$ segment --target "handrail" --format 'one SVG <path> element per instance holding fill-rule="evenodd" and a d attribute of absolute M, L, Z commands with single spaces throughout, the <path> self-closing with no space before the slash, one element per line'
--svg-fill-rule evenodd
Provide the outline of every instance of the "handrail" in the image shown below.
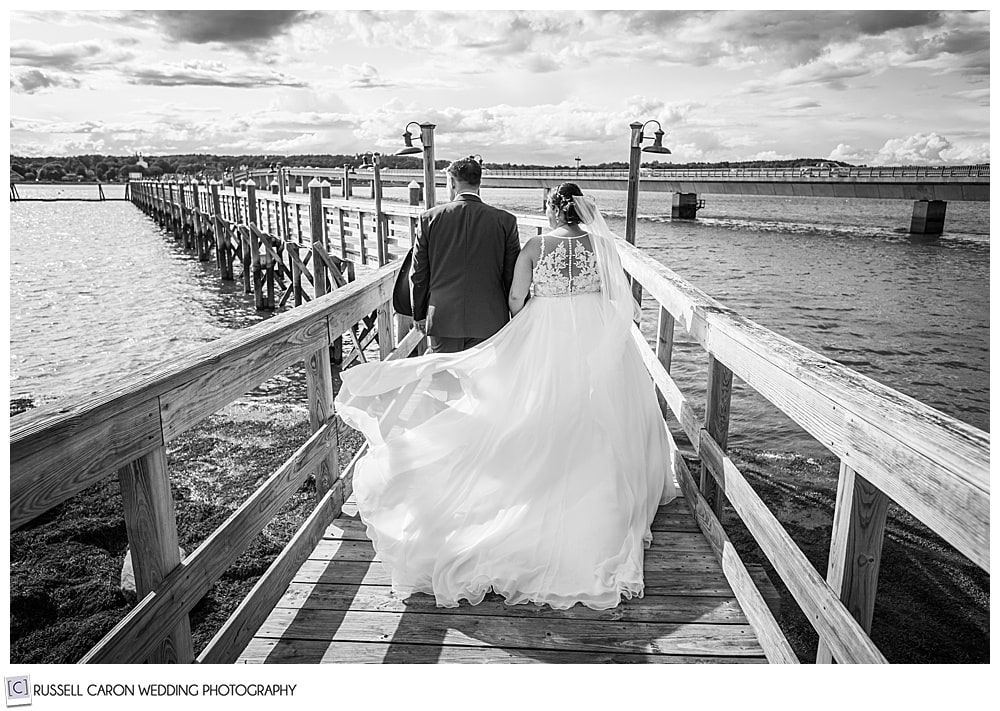
<path fill-rule="evenodd" d="M 989 434 L 934 409 L 816 353 L 757 324 L 708 296 L 632 245 L 620 243 L 623 265 L 701 346 L 833 452 L 891 496 L 899 504 L 985 570 L 989 571 Z"/>
<path fill-rule="evenodd" d="M 330 334 L 342 333 L 390 297 L 397 263 L 360 277 L 336 291 L 336 298 L 316 299 L 308 304 L 277 315 L 261 323 L 149 367 L 97 394 L 78 399 L 64 400 L 23 413 L 11 422 L 10 487 L 11 530 L 14 530 L 181 433 L 330 339 Z"/>
<path fill-rule="evenodd" d="M 688 436 L 710 477 L 702 476 L 701 493 L 710 494 L 717 485 L 738 514 L 820 636 L 819 661 L 861 662 L 886 661 L 869 637 L 882 529 L 888 496 L 984 570 L 989 571 L 989 435 L 857 373 L 755 323 L 715 301 L 630 244 L 618 242 L 624 268 L 661 306 L 661 331 L 670 343 L 676 322 L 705 350 L 709 358 L 709 409 L 703 426 L 661 362 L 660 343 L 654 355 L 639 335 L 645 362 L 663 398 Z M 828 579 L 823 580 L 725 452 L 725 428 L 719 441 L 714 434 L 710 411 L 721 406 L 728 412 L 728 389 L 713 390 L 712 379 L 728 373 L 756 390 L 842 459 Z M 843 569 L 870 563 L 848 559 L 856 526 L 858 537 L 875 535 L 869 575 L 846 582 Z M 721 503 L 709 506 L 699 494 L 697 520 L 720 560 L 725 560 L 726 544 L 720 545 L 717 512 L 721 515 Z M 875 501 L 856 501 L 850 489 L 861 474 Z M 765 615 L 763 633 L 770 629 Z M 780 643 L 771 652 L 780 655 Z"/>

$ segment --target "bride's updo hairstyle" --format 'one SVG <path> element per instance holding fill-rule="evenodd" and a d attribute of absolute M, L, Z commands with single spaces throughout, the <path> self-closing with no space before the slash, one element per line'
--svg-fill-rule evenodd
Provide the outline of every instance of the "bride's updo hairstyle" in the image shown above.
<path fill-rule="evenodd" d="M 548 199 L 548 203 L 553 209 L 561 214 L 568 224 L 577 224 L 582 221 L 577 212 L 573 197 L 583 195 L 582 191 L 577 184 L 567 182 L 559 185 L 550 192 Z"/>

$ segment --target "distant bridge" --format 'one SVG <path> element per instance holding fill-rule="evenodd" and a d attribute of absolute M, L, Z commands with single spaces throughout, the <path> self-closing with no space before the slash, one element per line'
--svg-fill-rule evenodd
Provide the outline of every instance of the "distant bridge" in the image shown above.
<path fill-rule="evenodd" d="M 640 181 L 641 191 L 673 193 L 672 218 L 693 219 L 704 202 L 697 197 L 702 194 L 752 195 L 766 197 L 821 197 L 914 200 L 910 232 L 918 234 L 942 234 L 947 201 L 990 201 L 990 164 L 960 166 L 914 166 L 846 167 L 828 165 L 787 168 L 749 168 L 641 169 Z M 546 192 L 563 182 L 572 181 L 585 190 L 627 190 L 628 170 L 561 169 L 533 170 L 499 170 L 485 169 L 481 185 L 486 188 L 539 188 Z M 283 169 L 290 191 L 304 191 L 313 177 L 335 181 L 343 188 L 346 175 L 351 184 L 373 182 L 372 169 L 291 167 Z M 422 170 L 381 169 L 380 176 L 383 184 L 394 185 L 425 182 Z M 252 176 L 258 184 L 272 180 L 276 174 L 264 169 L 236 175 L 237 181 Z M 445 171 L 436 171 L 435 185 L 446 185 Z"/>
<path fill-rule="evenodd" d="M 641 169 L 641 186 L 643 191 L 706 194 L 735 194 L 773 196 L 860 198 L 959 201 L 989 201 L 989 164 L 980 165 L 943 167 L 882 167 L 848 168 L 844 167 L 665 169 Z M 483 173 L 483 186 L 498 188 L 551 188 L 565 181 L 577 182 L 583 189 L 626 190 L 628 177 L 627 170 L 487 170 Z M 379 172 L 384 184 L 423 182 L 423 171 L 384 169 Z M 290 168 L 286 171 L 295 176 L 343 180 L 343 169 Z M 359 170 L 351 175 L 351 181 L 366 181 L 372 171 Z M 435 184 L 445 185 L 444 171 L 437 171 Z"/>

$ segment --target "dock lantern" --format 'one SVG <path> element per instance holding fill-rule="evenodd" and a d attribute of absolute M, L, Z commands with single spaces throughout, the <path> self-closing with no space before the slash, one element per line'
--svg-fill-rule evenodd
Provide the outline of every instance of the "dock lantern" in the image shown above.
<path fill-rule="evenodd" d="M 423 157 L 425 209 L 428 209 L 436 205 L 434 143 L 434 134 L 435 124 L 427 123 L 419 124 L 412 121 L 405 126 L 403 135 L 405 146 L 396 153 L 396 155 L 411 155 L 422 152 Z M 420 138 L 423 148 L 419 149 L 412 145 L 413 136 L 409 130 L 410 126 L 416 125 L 420 130 Z"/>

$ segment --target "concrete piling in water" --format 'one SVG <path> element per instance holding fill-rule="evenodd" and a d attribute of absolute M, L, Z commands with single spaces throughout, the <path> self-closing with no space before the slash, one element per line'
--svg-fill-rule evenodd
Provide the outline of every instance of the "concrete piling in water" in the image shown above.
<path fill-rule="evenodd" d="M 942 200 L 919 200 L 914 202 L 909 232 L 913 234 L 930 235 L 941 235 L 943 231 L 947 202 Z"/>
<path fill-rule="evenodd" d="M 678 193 L 676 192 L 672 194 L 671 219 L 693 219 L 697 218 L 698 200 L 696 193 Z"/>

